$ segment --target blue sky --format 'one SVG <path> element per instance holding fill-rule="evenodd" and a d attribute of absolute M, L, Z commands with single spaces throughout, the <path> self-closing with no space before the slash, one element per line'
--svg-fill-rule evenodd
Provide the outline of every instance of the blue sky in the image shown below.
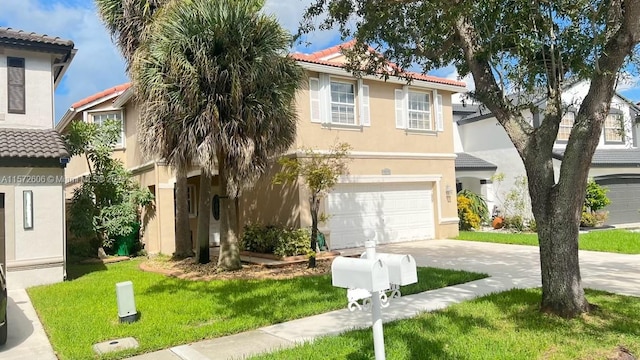
<path fill-rule="evenodd" d="M 56 91 L 55 117 L 57 122 L 64 114 L 71 104 L 83 98 L 108 88 L 128 81 L 123 60 L 98 17 L 92 0 L 0 0 L 0 26 L 4 26 L 56 36 L 74 41 L 78 52 L 70 67 Z M 282 24 L 292 32 L 296 31 L 304 9 L 313 0 L 266 0 L 266 11 L 276 16 Z M 308 35 L 307 40 L 312 44 L 307 48 L 297 47 L 295 51 L 310 52 L 337 44 L 341 42 L 336 31 L 325 31 Z M 640 101 L 640 83 L 636 77 L 619 88 L 620 92 L 635 102 Z M 456 79 L 458 74 L 452 66 L 433 71 L 433 75 Z M 468 85 L 472 85 L 471 78 L 464 78 Z"/>

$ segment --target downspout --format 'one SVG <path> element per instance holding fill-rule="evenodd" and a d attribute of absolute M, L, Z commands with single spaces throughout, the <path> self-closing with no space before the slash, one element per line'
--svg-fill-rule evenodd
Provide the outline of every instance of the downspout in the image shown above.
<path fill-rule="evenodd" d="M 62 192 L 62 226 L 63 234 L 62 232 L 63 240 L 63 281 L 67 280 L 67 246 L 66 209 L 66 192 L 65 188 L 66 184 L 65 177 L 65 170 L 66 166 L 70 159 L 68 158 L 60 158 L 60 163 L 63 171 Z"/>

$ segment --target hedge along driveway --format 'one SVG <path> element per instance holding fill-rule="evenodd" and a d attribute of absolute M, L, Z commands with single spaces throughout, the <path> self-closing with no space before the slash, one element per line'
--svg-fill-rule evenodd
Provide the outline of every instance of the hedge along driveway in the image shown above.
<path fill-rule="evenodd" d="M 282 280 L 227 280 L 197 281 L 181 280 L 138 270 L 141 260 L 105 265 L 94 266 L 82 265 L 69 271 L 93 271 L 74 280 L 58 284 L 28 289 L 29 294 L 55 350 L 60 359 L 95 359 L 91 347 L 94 343 L 130 336 L 136 338 L 140 344 L 140 348 L 106 355 L 102 358 L 119 358 L 201 340 L 240 332 L 346 307 L 346 290 L 332 287 L 330 275 L 304 277 Z M 403 288 L 403 294 L 410 294 L 484 278 L 485 274 L 429 268 L 418 268 L 419 283 Z M 115 293 L 115 283 L 129 280 L 133 282 L 137 309 L 141 316 L 138 322 L 130 324 L 119 324 Z"/>
<path fill-rule="evenodd" d="M 627 230 L 615 229 L 617 230 L 597 230 L 579 235 L 579 246 L 580 250 L 621 253 L 624 254 L 640 254 L 640 232 L 636 232 Z M 538 238 L 536 233 L 516 233 L 498 232 L 460 231 L 459 236 L 454 239 L 461 240 L 509 244 L 538 246 Z"/>

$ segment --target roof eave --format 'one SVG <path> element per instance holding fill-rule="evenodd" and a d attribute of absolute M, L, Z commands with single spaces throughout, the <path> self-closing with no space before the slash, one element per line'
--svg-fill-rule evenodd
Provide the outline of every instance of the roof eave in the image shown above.
<path fill-rule="evenodd" d="M 65 59 L 60 63 L 56 65 L 61 65 L 59 71 L 55 74 L 54 81 L 54 89 L 56 89 L 69 67 L 77 52 L 77 49 L 73 48 L 66 54 Z"/>
<path fill-rule="evenodd" d="M 307 61 L 296 59 L 297 63 L 307 70 L 312 71 L 343 76 L 354 76 L 348 71 L 341 67 L 337 66 L 318 64 Z M 465 86 L 456 86 L 423 80 L 413 79 L 410 85 L 415 86 L 426 87 L 446 91 L 450 91 L 456 93 L 463 92 L 467 90 Z M 383 80 L 389 83 L 406 85 L 408 80 L 390 75 L 389 79 Z M 380 77 L 373 75 L 363 75 L 364 79 L 381 81 Z"/>
<path fill-rule="evenodd" d="M 126 104 L 132 99 L 134 94 L 133 90 L 133 86 L 132 86 L 128 88 L 123 92 L 115 99 L 113 103 L 113 107 L 118 108 L 122 107 Z"/>

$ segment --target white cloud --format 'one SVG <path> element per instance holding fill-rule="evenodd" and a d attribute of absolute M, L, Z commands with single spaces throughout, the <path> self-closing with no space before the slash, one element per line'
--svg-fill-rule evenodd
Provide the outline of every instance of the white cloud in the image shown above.
<path fill-rule="evenodd" d="M 0 0 L 0 25 L 60 37 L 74 41 L 78 52 L 56 92 L 56 103 L 55 116 L 57 122 L 69 107 L 74 102 L 115 85 L 128 81 L 123 60 L 97 15 L 92 0 Z M 265 12 L 274 15 L 284 27 L 294 34 L 297 30 L 305 8 L 311 4 L 313 0 L 266 0 Z M 307 48 L 301 45 L 296 46 L 297 51 L 307 52 L 334 45 L 339 36 L 337 31 L 319 31 L 307 36 L 305 40 L 313 43 Z"/>
<path fill-rule="evenodd" d="M 461 78 L 455 66 L 450 66 L 440 70 L 443 71 L 448 71 L 444 75 L 440 75 L 446 78 L 466 82 L 467 91 L 471 91 L 475 90 L 475 84 L 471 73 Z M 452 103 L 462 103 L 465 97 L 465 93 L 459 93 L 452 96 Z M 466 102 L 468 103 L 469 101 L 467 98 Z"/>
<path fill-rule="evenodd" d="M 53 1 L 46 5 L 36 0 L 0 0 L 0 24 L 18 29 L 56 36 L 74 41 L 76 47 L 78 51 L 62 82 L 56 92 L 56 103 L 55 116 L 57 122 L 71 104 L 85 97 L 117 84 L 127 81 L 124 69 L 124 62 L 117 50 L 113 45 L 110 38 L 97 15 L 92 1 L 79 1 L 74 3 L 69 1 Z"/>

